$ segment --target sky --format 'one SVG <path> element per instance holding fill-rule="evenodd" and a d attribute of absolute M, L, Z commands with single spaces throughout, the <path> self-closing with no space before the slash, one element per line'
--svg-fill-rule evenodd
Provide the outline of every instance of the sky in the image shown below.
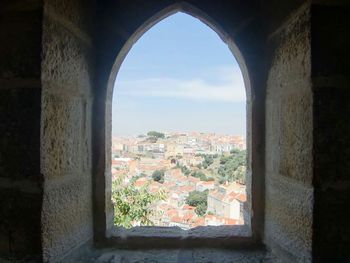
<path fill-rule="evenodd" d="M 194 17 L 181 13 L 177 13 L 159 22 L 146 32 L 132 47 L 122 64 L 116 79 L 113 92 L 112 127 L 112 134 L 122 136 L 145 134 L 151 130 L 166 132 L 183 131 L 213 132 L 220 134 L 245 135 L 246 123 L 246 97 L 242 74 L 236 60 L 227 46 L 212 29 Z"/>

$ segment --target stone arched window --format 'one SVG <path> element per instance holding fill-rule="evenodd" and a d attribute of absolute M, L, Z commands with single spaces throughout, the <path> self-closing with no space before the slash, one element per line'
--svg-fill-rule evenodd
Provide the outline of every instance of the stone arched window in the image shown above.
<path fill-rule="evenodd" d="M 259 67 L 252 61 L 258 58 L 253 56 L 254 43 L 247 42 L 243 50 L 234 40 L 234 33 L 242 28 L 233 28 L 229 30 L 206 13 L 197 8 L 185 2 L 180 2 L 157 10 L 136 26 L 130 25 L 135 29 L 130 33 L 121 29 L 111 32 L 105 43 L 100 45 L 100 53 L 99 62 L 101 69 L 97 81 L 99 88 L 95 103 L 94 143 L 95 147 L 94 192 L 94 228 L 96 241 L 111 241 L 116 242 L 120 245 L 126 243 L 130 246 L 139 246 L 141 241 L 143 246 L 149 245 L 153 247 L 157 244 L 163 246 L 182 246 L 186 244 L 195 245 L 206 245 L 230 246 L 236 243 L 240 245 L 246 242 L 251 243 L 260 239 L 263 222 L 263 164 L 264 159 L 262 145 L 264 133 L 263 129 L 264 99 L 257 79 L 253 72 Z M 113 209 L 111 201 L 111 124 L 112 96 L 114 84 L 118 71 L 125 57 L 132 46 L 147 30 L 160 21 L 177 12 L 183 12 L 197 18 L 214 30 L 227 45 L 237 60 L 243 75 L 247 98 L 246 110 L 247 146 L 247 202 L 251 212 L 251 219 L 245 227 L 232 226 L 216 227 L 203 227 L 183 233 L 170 228 L 166 230 L 154 227 L 127 231 L 122 233 L 114 231 L 113 220 Z M 206 243 L 213 238 L 221 242 Z M 157 242 L 143 242 L 144 239 L 152 240 Z M 113 40 L 113 34 L 118 36 Z"/>

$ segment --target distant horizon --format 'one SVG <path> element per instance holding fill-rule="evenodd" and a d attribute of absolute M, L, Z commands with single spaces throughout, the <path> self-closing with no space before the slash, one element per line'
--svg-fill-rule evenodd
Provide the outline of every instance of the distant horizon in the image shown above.
<path fill-rule="evenodd" d="M 159 130 L 173 132 L 181 130 L 185 132 L 198 131 L 209 133 L 246 136 L 246 97 L 243 76 L 236 60 L 227 46 L 212 29 L 194 17 L 182 13 L 178 13 L 159 22 L 145 33 L 134 45 L 124 60 L 118 73 L 113 94 L 112 115 L 112 135 L 117 136 L 133 136 L 146 133 L 150 130 Z"/>
<path fill-rule="evenodd" d="M 143 133 L 135 134 L 114 134 L 111 136 L 116 137 L 137 137 L 142 135 L 143 136 L 147 136 L 147 133 L 151 131 L 154 131 L 159 132 L 165 134 L 184 133 L 188 134 L 192 133 L 209 134 L 213 134 L 221 136 L 241 136 L 245 138 L 247 136 L 244 134 L 231 134 L 212 132 L 194 131 L 180 131 L 182 130 L 174 131 L 167 131 L 157 130 L 153 129 Z"/>

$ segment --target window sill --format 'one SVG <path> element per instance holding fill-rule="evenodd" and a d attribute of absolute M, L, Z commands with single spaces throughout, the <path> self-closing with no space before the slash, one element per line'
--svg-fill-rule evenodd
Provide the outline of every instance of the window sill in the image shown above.
<path fill-rule="evenodd" d="M 106 246 L 116 248 L 140 249 L 157 248 L 161 249 L 166 248 L 192 248 L 199 247 L 222 248 L 255 248 L 259 246 L 252 236 L 248 226 L 243 225 L 241 226 L 201 226 L 188 230 L 184 230 L 178 227 L 135 227 L 130 229 L 126 229 L 122 227 L 114 227 L 110 235 L 106 240 Z"/>
<path fill-rule="evenodd" d="M 229 262 L 251 263 L 254 262 L 268 262 L 269 256 L 263 249 L 259 250 L 244 250 L 240 249 L 232 250 L 204 248 L 200 248 L 196 249 L 162 249 L 132 250 L 119 249 L 115 250 L 107 250 L 99 251 L 95 256 L 93 261 L 82 260 L 81 262 L 93 262 L 100 263 L 113 262 L 117 263 L 126 262 L 146 262 L 179 263 L 186 263 Z"/>

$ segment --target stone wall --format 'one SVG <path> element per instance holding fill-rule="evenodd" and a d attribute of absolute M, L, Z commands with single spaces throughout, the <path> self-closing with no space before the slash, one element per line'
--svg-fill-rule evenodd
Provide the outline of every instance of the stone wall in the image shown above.
<path fill-rule="evenodd" d="M 293 7 L 294 11 L 283 19 L 272 21 L 267 41 L 270 57 L 270 65 L 268 75 L 266 98 L 266 165 L 265 180 L 266 184 L 265 197 L 265 241 L 275 254 L 285 262 L 310 262 L 312 249 L 313 193 L 312 181 L 313 177 L 313 100 L 311 86 L 311 58 L 310 35 L 310 9 L 308 3 Z M 284 10 L 276 5 L 271 5 L 271 9 Z"/>
<path fill-rule="evenodd" d="M 43 257 L 44 262 L 58 260 L 92 239 L 93 234 L 92 189 L 92 169 L 91 134 L 93 69 L 92 40 L 91 36 L 93 29 L 92 19 L 93 19 L 93 1 L 62 1 L 48 0 L 44 2 L 42 69 L 41 77 L 42 83 L 41 147 L 41 172 L 44 177 L 44 191 L 42 213 L 42 235 Z"/>
<path fill-rule="evenodd" d="M 312 76 L 314 96 L 314 131 L 314 180 L 315 191 L 314 220 L 313 253 L 315 262 L 350 262 L 350 237 L 349 214 L 348 210 L 350 197 L 350 182 L 349 178 L 350 164 L 350 126 L 349 122 L 350 110 L 350 38 L 349 1 L 315 1 L 312 10 Z"/>
<path fill-rule="evenodd" d="M 42 194 L 42 176 L 40 172 L 40 144 L 41 84 L 40 79 L 41 69 L 40 65 L 41 61 L 42 7 L 42 1 L 36 0 L 24 1 L 14 0 L 12 1 L 1 1 L 0 6 L 0 132 L 0 256 L 14 258 L 39 258 L 41 253 L 41 222 L 40 218 Z"/>
<path fill-rule="evenodd" d="M 130 38 L 149 18 L 178 1 L 172 0 L 97 1 L 73 0 L 3 0 L 0 5 L 0 256 L 48 262 L 58 261 L 73 254 L 94 239 L 100 241 L 112 226 L 113 212 L 110 200 L 109 156 L 105 145 L 109 138 L 110 120 L 108 109 L 110 104 L 118 54 L 121 62 L 128 50 L 125 45 L 131 47 L 136 38 Z M 248 113 L 248 128 L 251 132 L 251 168 L 253 212 L 253 232 L 258 241 L 261 236 L 266 247 L 272 251 L 272 259 L 280 262 L 349 261 L 350 235 L 347 210 L 350 190 L 348 175 L 350 168 L 350 129 L 349 121 L 350 79 L 350 38 L 349 5 L 347 0 L 244 1 L 236 0 L 189 0 L 188 3 L 208 14 L 226 34 L 234 40 L 245 66 L 243 74 L 249 75 L 249 103 L 256 105 Z"/>

